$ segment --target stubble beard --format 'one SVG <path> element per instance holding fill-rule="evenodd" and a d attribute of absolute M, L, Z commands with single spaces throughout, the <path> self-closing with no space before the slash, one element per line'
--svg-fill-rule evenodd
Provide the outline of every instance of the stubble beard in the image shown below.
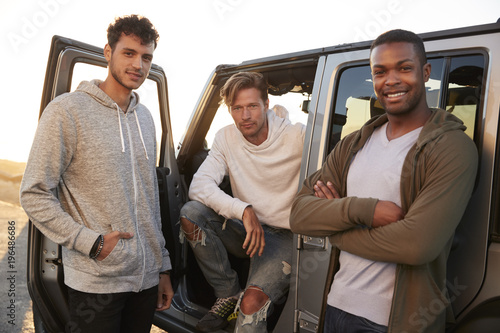
<path fill-rule="evenodd" d="M 137 82 L 137 86 L 133 85 L 134 86 L 125 84 L 123 79 L 120 76 L 118 72 L 115 68 L 115 67 L 111 65 L 110 70 L 111 68 L 111 74 L 112 76 L 115 80 L 117 82 L 122 86 L 127 89 L 130 90 L 138 89 L 142 84 L 145 81 L 139 81 Z M 123 73 L 126 75 L 126 73 L 128 70 L 129 69 L 125 69 Z"/>

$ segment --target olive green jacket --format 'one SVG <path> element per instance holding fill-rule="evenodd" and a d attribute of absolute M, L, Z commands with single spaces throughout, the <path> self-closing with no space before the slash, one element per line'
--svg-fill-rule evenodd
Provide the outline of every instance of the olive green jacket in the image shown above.
<path fill-rule="evenodd" d="M 410 148 L 402 168 L 400 190 L 402 210 L 406 212 L 404 219 L 382 227 L 371 228 L 377 198 L 346 197 L 346 181 L 350 163 L 376 128 L 388 121 L 385 114 L 370 120 L 358 131 L 351 134 L 339 143 L 330 154 L 321 169 L 307 178 L 292 205 L 290 224 L 293 232 L 316 237 L 328 236 L 333 248 L 323 301 L 323 309 L 319 324 L 322 328 L 327 296 L 335 273 L 338 269 L 338 253 L 343 250 L 370 260 L 397 263 L 393 300 L 389 321 L 389 332 L 445 332 L 446 321 L 455 321 L 446 289 L 446 263 L 456 228 L 460 221 L 471 195 L 475 180 L 477 167 L 477 150 L 472 140 L 464 133 L 465 127 L 459 119 L 443 110 L 432 108 L 432 115 L 424 126 L 415 144 Z M 317 180 L 331 181 L 339 193 L 340 199 L 329 200 L 315 197 L 313 186 Z M 369 228 L 359 228 L 360 224 Z"/>

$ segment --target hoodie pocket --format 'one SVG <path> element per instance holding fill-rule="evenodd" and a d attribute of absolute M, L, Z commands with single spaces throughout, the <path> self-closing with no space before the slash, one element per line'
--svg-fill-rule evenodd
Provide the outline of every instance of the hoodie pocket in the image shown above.
<path fill-rule="evenodd" d="M 116 245 L 106 258 L 101 261 L 97 261 L 102 276 L 113 276 L 136 275 L 141 265 L 138 264 L 137 237 L 134 232 L 134 237 L 127 239 L 119 239 Z M 122 231 L 122 226 L 118 223 L 111 225 L 112 231 Z"/>

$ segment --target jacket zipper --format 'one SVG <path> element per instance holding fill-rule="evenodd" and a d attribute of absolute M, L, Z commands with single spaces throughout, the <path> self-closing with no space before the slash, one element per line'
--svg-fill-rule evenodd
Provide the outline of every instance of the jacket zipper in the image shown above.
<path fill-rule="evenodd" d="M 138 237 L 138 243 L 140 244 L 142 252 L 142 275 L 141 284 L 138 291 L 142 291 L 142 287 L 144 283 L 145 269 L 145 251 L 144 246 L 141 240 L 139 231 L 137 209 L 138 194 L 137 185 L 137 180 L 135 170 L 135 156 L 134 152 L 131 132 L 129 124 L 128 113 L 125 116 L 129 142 L 130 148 L 130 152 L 132 172 L 134 192 L 134 213 L 135 221 L 136 237 Z"/>

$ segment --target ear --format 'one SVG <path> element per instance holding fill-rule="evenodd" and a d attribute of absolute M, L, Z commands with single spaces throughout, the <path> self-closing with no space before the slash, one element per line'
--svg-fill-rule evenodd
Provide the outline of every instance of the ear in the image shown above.
<path fill-rule="evenodd" d="M 429 78 L 430 78 L 431 70 L 431 65 L 430 63 L 426 63 L 423 67 L 423 74 L 424 82 L 428 82 Z"/>
<path fill-rule="evenodd" d="M 103 52 L 106 59 L 108 63 L 109 63 L 109 62 L 111 58 L 112 50 L 110 46 L 108 45 L 110 44 L 106 44 L 104 48 L 104 51 Z"/>
<path fill-rule="evenodd" d="M 266 113 L 269 108 L 269 99 L 267 99 L 264 104 L 265 108 Z"/>

